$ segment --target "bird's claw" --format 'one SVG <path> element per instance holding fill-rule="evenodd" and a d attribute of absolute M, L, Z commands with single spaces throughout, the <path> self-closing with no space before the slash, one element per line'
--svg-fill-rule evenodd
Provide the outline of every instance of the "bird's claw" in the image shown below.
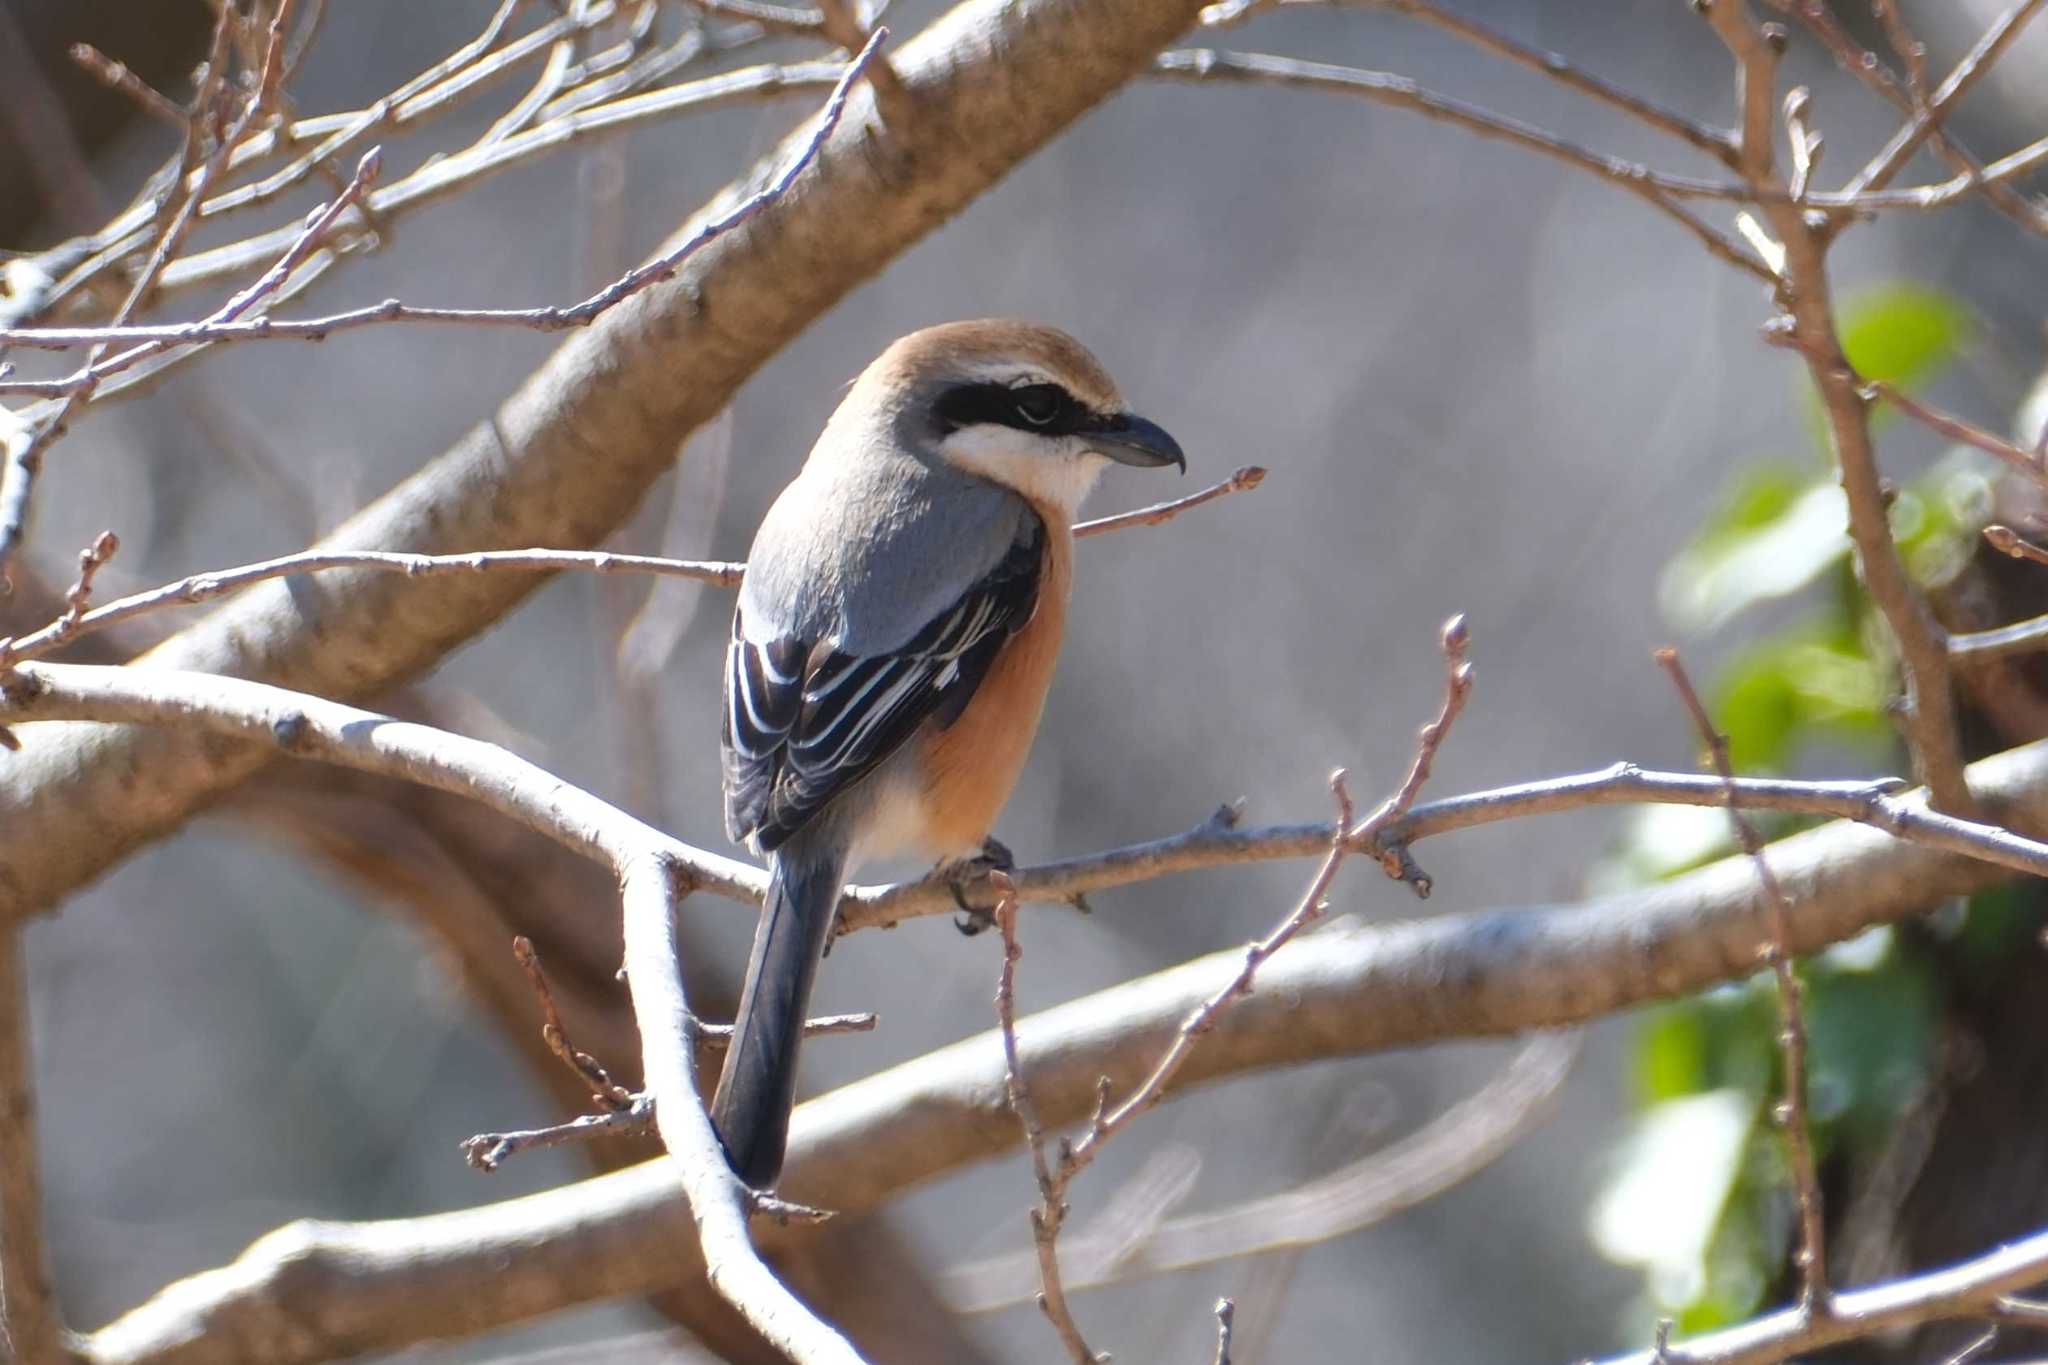
<path fill-rule="evenodd" d="M 1013 871 L 1017 863 L 1011 850 L 1000 841 L 991 836 L 984 839 L 980 854 L 944 866 L 942 870 L 952 897 L 964 915 L 953 920 L 956 929 L 965 936 L 974 936 L 985 932 L 995 924 L 993 907 L 979 906 L 969 899 L 969 889 L 986 878 L 991 871 Z"/>

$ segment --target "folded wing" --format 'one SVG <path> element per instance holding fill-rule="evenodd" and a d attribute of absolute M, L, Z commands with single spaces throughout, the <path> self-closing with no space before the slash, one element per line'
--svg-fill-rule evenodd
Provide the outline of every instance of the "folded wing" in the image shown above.
<path fill-rule="evenodd" d="M 749 641 L 741 611 L 736 611 L 727 659 L 722 754 L 728 832 L 736 839 L 752 839 L 763 853 L 772 851 L 903 744 L 927 720 L 950 726 L 971 698 L 1002 647 L 1035 612 L 1046 534 L 1034 521 L 995 566 L 906 642 L 884 653 L 843 653 L 826 643 L 788 634 L 763 641 Z"/>

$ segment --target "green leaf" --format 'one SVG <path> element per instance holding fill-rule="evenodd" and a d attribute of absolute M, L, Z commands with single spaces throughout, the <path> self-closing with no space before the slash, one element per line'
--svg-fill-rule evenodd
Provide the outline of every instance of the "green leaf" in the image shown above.
<path fill-rule="evenodd" d="M 1971 330 L 1970 312 L 1951 296 L 1920 284 L 1900 282 L 1862 290 L 1844 301 L 1838 311 L 1841 347 L 1854 369 L 1866 379 L 1881 380 L 1903 388 L 1916 387 L 1935 378 L 1959 353 Z"/>
<path fill-rule="evenodd" d="M 1868 655 L 1837 643 L 1838 632 L 1809 630 L 1779 637 L 1743 651 L 1725 671 L 1710 696 L 1712 713 L 1730 739 L 1731 759 L 1737 772 L 1783 771 L 1801 746 L 1821 740 L 1842 741 L 1881 752 L 1891 733 L 1883 709 L 1890 682 Z"/>
<path fill-rule="evenodd" d="M 1759 603 L 1799 591 L 1849 553 L 1845 501 L 1838 487 L 1813 477 L 1810 469 L 1776 460 L 1746 469 L 1696 539 L 1669 563 L 1659 581 L 1660 604 L 1667 619 L 1682 630 L 1715 630 L 1738 614 Z"/>
<path fill-rule="evenodd" d="M 1667 1309 L 1685 1308 L 1707 1297 L 1711 1284 L 1710 1261 L 1730 1193 L 1736 1188 L 1762 1110 L 1755 1096 L 1726 1088 L 1654 1105 L 1635 1118 L 1590 1213 L 1588 1230 L 1597 1247 L 1610 1261 L 1643 1269 L 1654 1300 Z"/>
<path fill-rule="evenodd" d="M 1805 1013 L 1809 1039 L 1809 1108 L 1817 1134 L 1827 1146 L 1844 1140 L 1867 1151 L 1881 1145 L 1896 1119 L 1923 1094 L 1934 1067 L 1940 1015 L 1937 985 L 1921 960 L 1892 952 L 1872 970 L 1842 970 L 1829 959 L 1819 959 L 1806 974 Z"/>
<path fill-rule="evenodd" d="M 1971 331 L 1972 319 L 1967 309 L 1947 294 L 1916 283 L 1900 282 L 1864 289 L 1844 299 L 1837 310 L 1839 340 L 1852 367 L 1866 379 L 1882 380 L 1904 389 L 1916 389 L 1934 380 L 1959 354 Z M 1810 380 L 1806 385 L 1809 418 L 1817 450 L 1829 450 L 1826 421 Z M 1896 413 L 1886 404 L 1870 409 L 1870 422 L 1874 429 L 1896 418 Z"/>

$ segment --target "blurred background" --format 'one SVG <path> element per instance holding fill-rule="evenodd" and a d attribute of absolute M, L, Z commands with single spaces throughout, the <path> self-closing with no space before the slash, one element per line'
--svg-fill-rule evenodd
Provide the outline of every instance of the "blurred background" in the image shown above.
<path fill-rule="evenodd" d="M 1436 766 L 1435 795 L 1630 761 L 1689 769 L 1695 743 L 1648 650 L 1676 640 L 1702 680 L 1735 677 L 1766 643 L 1841 605 L 1828 527 L 1760 558 L 1771 570 L 1702 606 L 1703 560 L 1666 579 L 1675 558 L 1774 517 L 1825 474 L 1796 361 L 1758 339 L 1770 302 L 1666 221 L 1606 185 L 1454 128 L 1326 95 L 1137 82 L 842 304 L 752 380 L 615 547 L 735 559 L 853 375 L 894 336 L 946 318 L 1018 314 L 1072 330 L 1189 452 L 1185 488 L 1112 471 L 1093 510 L 1148 503 L 1257 462 L 1272 472 L 1260 491 L 1084 546 L 1071 640 L 1030 769 L 998 832 L 1027 863 L 1181 831 L 1239 797 L 1251 822 L 1325 818 L 1327 770 L 1347 766 L 1361 799 L 1395 783 L 1441 688 L 1436 629 L 1454 611 L 1470 618 L 1479 686 Z M 503 938 L 453 945 L 431 914 L 456 894 L 519 902 L 521 841 L 393 790 L 305 771 L 266 784 L 122 866 L 29 933 L 51 1240 L 68 1315 L 91 1328 L 292 1218 L 387 1218 L 461 1207 L 575 1179 L 596 1153 L 527 1154 L 489 1178 L 462 1164 L 459 1139 L 552 1115 L 565 1083 L 532 1063 L 530 1005 L 474 979 Z M 1595 1238 L 1595 1211 L 1626 1176 L 1656 1031 L 1706 1027 L 1662 1014 L 1596 1026 L 1561 1101 L 1500 1161 L 1445 1197 L 1309 1251 L 1083 1294 L 1076 1311 L 1095 1343 L 1129 1360 L 1206 1358 L 1217 1294 L 1240 1297 L 1241 1360 L 1573 1358 L 1646 1342 L 1655 1276 L 1612 1258 L 1658 1236 L 1655 1204 Z M 106 527 L 123 539 L 100 596 L 301 547 L 441 450 L 513 388 L 555 343 L 524 331 L 381 327 L 329 340 L 216 350 L 137 398 L 98 405 L 50 457 L 30 557 L 46 586 L 68 583 L 77 550 Z M 566 576 L 394 704 L 498 741 L 704 846 L 721 849 L 716 742 L 722 593 Z M 524 306 L 576 300 L 630 266 L 813 106 L 809 94 L 585 142 L 418 213 L 319 291 L 319 311 L 396 296 L 421 304 Z M 38 249 L 106 220 L 173 148 L 175 137 L 77 76 L 62 46 L 85 36 L 182 98 L 208 22 L 204 4 L 0 0 L 0 246 Z M 1191 1209 L 1279 1189 L 1388 1142 L 1485 1084 L 1511 1047 L 1457 1046 L 1278 1073 L 1166 1106 L 1112 1145 L 1078 1191 L 1084 1219 L 1162 1148 L 1200 1158 Z M 2005 429 L 2042 367 L 2043 243 L 1974 205 L 1857 226 L 1833 257 L 1846 312 L 1885 337 L 1932 330 L 1915 376 L 1943 406 Z M 1092 917 L 1042 907 L 1027 918 L 1020 1004 L 1034 1009 L 1246 939 L 1285 912 L 1309 869 L 1277 864 L 1166 880 L 1096 896 Z M 1363 864 L 1346 871 L 1333 906 L 1365 920 L 1558 901 L 1675 863 L 1695 827 L 1648 832 L 1612 810 L 1498 826 L 1422 847 L 1437 893 L 1425 906 Z M 808 1048 L 807 1088 L 835 1086 L 990 1026 L 998 946 L 934 920 L 842 942 L 821 977 L 817 1011 L 879 1009 L 880 1029 Z M 1712 169 L 1548 83 L 1390 13 L 1300 7 L 1211 40 L 1398 72 L 1601 149 L 1695 175 Z M 1463 12 L 1708 121 L 1730 116 L 1728 61 L 1687 6 L 1458 1 Z M 493 7 L 478 0 L 337 2 L 292 89 L 302 112 L 358 108 L 478 32 Z M 1026 1248 L 1029 1170 L 1016 1154 L 915 1193 L 888 1215 L 901 1247 L 929 1268 Z M 522 921 L 576 1009 L 608 1010 L 616 909 L 604 879 L 561 874 L 548 922 Z M 2036 26 L 1951 124 L 1979 155 L 1999 156 L 2048 128 L 2048 26 Z M 1798 34 L 1785 76 L 1814 86 L 1826 181 L 1859 166 L 1897 119 Z M 486 1360 L 646 1333 L 662 1323 L 648 1305 L 614 1302 L 406 1361 Z M 1760 755 L 1774 766 L 1827 777 L 1895 771 L 1866 667 L 1863 710 Z M 1885 471 L 1939 508 L 1998 496 L 1986 473 L 1914 426 L 1883 428 Z M 692 973 L 729 993 L 751 930 L 744 910 L 692 901 Z M 966 1319 L 964 1351 L 991 1360 L 1051 1359 L 1055 1342 L 1029 1304 Z M 1941 72 L 1990 18 L 1989 2 L 1907 5 Z M 391 151 L 406 164 L 477 134 L 511 95 L 473 104 Z M 1939 993 L 1913 997 L 1927 1026 L 1900 1045 L 1917 1060 L 1940 1051 Z M 940 11 L 934 0 L 903 0 L 888 20 L 901 41 Z M 1772 1213 L 1757 1213 L 1752 1295 L 1768 1290 Z M 1903 1112 L 1936 1070 L 1919 1061 L 1886 1080 Z M 162 615 L 119 643 L 125 651 L 178 624 Z M 1701 1301 L 1680 1273 L 1661 1311 Z M 50 153 L 50 129 L 68 129 L 77 160 Z"/>

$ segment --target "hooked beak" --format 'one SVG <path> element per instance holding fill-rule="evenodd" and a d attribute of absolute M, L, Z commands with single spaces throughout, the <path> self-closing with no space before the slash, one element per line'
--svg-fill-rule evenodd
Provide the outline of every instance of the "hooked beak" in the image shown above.
<path fill-rule="evenodd" d="M 1184 453 L 1175 439 L 1160 426 L 1133 413 L 1124 412 L 1106 419 L 1091 434 L 1091 448 L 1110 459 L 1131 466 L 1156 467 L 1173 464 L 1185 475 L 1186 463 Z"/>

